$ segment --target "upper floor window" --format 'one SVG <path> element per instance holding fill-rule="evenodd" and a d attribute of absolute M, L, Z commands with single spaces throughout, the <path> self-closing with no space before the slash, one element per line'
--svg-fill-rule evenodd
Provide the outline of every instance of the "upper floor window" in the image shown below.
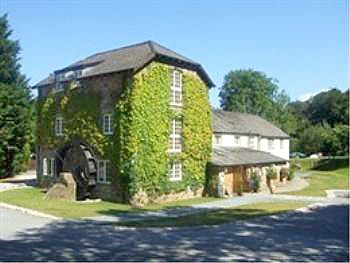
<path fill-rule="evenodd" d="M 176 70 L 174 70 L 173 72 L 172 70 L 171 85 L 171 99 L 170 104 L 176 106 L 181 106 L 182 104 L 182 74 L 180 71 Z"/>
<path fill-rule="evenodd" d="M 63 124 L 64 126 L 63 121 L 63 117 L 56 117 L 55 122 L 55 135 L 58 136 L 63 136 L 63 129 L 64 128 Z"/>
<path fill-rule="evenodd" d="M 274 148 L 274 140 L 272 139 L 268 139 L 268 148 L 269 150 L 273 150 Z"/>
<path fill-rule="evenodd" d="M 280 139 L 280 149 L 283 149 L 284 147 L 284 143 L 283 139 Z"/>
<path fill-rule="evenodd" d="M 111 183 L 112 174 L 112 170 L 111 163 L 109 160 L 98 160 L 97 163 L 97 180 L 99 183 L 103 183 L 107 184 Z"/>
<path fill-rule="evenodd" d="M 254 148 L 254 137 L 253 136 L 249 136 L 248 139 L 248 147 L 250 148 Z"/>
<path fill-rule="evenodd" d="M 171 122 L 169 144 L 169 152 L 181 152 L 182 146 L 181 136 L 182 128 L 182 124 L 181 120 L 173 119 Z"/>
<path fill-rule="evenodd" d="M 219 145 L 223 144 L 222 143 L 222 136 L 220 135 L 215 135 L 215 139 L 214 144 Z"/>
<path fill-rule="evenodd" d="M 236 146 L 240 146 L 241 142 L 240 141 L 240 136 L 236 135 L 234 135 L 234 145 Z"/>
<path fill-rule="evenodd" d="M 103 117 L 103 133 L 109 135 L 113 133 L 112 124 L 112 115 L 110 114 L 104 114 Z"/>
<path fill-rule="evenodd" d="M 174 161 L 170 163 L 168 170 L 168 177 L 170 181 L 177 181 L 182 180 L 182 164 L 178 161 Z"/>

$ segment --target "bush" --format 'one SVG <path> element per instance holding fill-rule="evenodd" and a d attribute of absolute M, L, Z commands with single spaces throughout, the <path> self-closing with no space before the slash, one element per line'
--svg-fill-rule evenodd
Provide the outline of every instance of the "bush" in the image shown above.
<path fill-rule="evenodd" d="M 277 179 L 277 172 L 275 168 L 274 167 L 271 167 L 267 168 L 266 172 L 266 176 L 267 180 L 273 180 Z"/>
<path fill-rule="evenodd" d="M 254 171 L 252 174 L 251 179 L 253 183 L 253 190 L 254 192 L 258 192 L 260 188 L 261 178 L 257 173 L 257 172 Z"/>
<path fill-rule="evenodd" d="M 287 176 L 287 180 L 290 181 L 294 178 L 294 172 L 296 172 L 292 169 L 290 169 Z"/>

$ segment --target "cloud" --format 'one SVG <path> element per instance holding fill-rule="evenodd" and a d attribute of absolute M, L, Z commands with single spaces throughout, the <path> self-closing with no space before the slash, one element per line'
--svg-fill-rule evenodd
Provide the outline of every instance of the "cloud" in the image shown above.
<path fill-rule="evenodd" d="M 320 89 L 319 91 L 307 93 L 303 94 L 298 97 L 298 100 L 303 102 L 308 100 L 318 94 L 322 92 L 326 92 L 330 90 L 329 88 L 322 88 L 324 89 Z"/>

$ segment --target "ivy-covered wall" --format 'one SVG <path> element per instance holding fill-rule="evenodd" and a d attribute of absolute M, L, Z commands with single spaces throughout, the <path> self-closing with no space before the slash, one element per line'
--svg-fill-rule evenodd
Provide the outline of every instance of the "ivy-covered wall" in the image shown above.
<path fill-rule="evenodd" d="M 210 157 L 212 132 L 211 127 L 211 111 L 208 96 L 208 89 L 201 79 L 195 74 L 183 69 L 183 107 L 174 109 L 170 107 L 170 81 L 169 72 L 173 67 L 158 63 L 152 63 L 143 70 L 135 75 L 129 88 L 125 90 L 116 108 L 117 123 L 116 131 L 120 136 L 117 141 L 118 147 L 118 165 L 122 176 L 129 186 L 129 195 L 133 196 L 140 191 L 146 192 L 151 198 L 174 191 L 176 192 L 185 190 L 189 187 L 197 189 L 203 186 L 205 181 L 205 167 Z M 182 153 L 173 155 L 168 153 L 170 122 L 173 117 L 182 119 L 183 127 L 183 149 Z M 179 160 L 183 163 L 183 175 L 181 181 L 169 181 L 167 172 L 169 163 L 174 159 Z"/>
<path fill-rule="evenodd" d="M 190 187 L 193 191 L 204 186 L 206 165 L 210 157 L 212 132 L 211 127 L 211 112 L 208 96 L 208 88 L 204 83 L 195 73 L 185 69 L 181 69 L 183 76 L 183 107 L 174 109 L 170 105 L 170 81 L 169 72 L 175 67 L 156 62 L 152 62 L 146 67 L 123 82 L 122 91 L 111 99 L 109 95 L 103 94 L 100 89 L 87 84 L 81 88 L 71 90 L 68 86 L 63 93 L 52 94 L 38 102 L 38 127 L 37 138 L 39 145 L 56 149 L 69 142 L 76 136 L 86 141 L 99 156 L 111 161 L 115 171 L 113 181 L 117 182 L 123 193 L 125 200 L 131 198 L 140 191 L 144 192 L 152 199 L 166 193 L 183 191 Z M 181 153 L 173 155 L 168 153 L 170 122 L 174 116 L 182 120 L 182 133 L 183 145 Z M 107 101 L 107 96 L 112 105 L 114 129 L 113 135 L 106 135 L 102 134 L 101 119 L 104 107 L 100 107 Z M 168 181 L 168 165 L 174 159 L 181 160 L 183 166 L 182 181 Z M 54 124 L 56 116 L 62 116 L 64 120 L 64 137 L 58 137 L 54 135 Z"/>

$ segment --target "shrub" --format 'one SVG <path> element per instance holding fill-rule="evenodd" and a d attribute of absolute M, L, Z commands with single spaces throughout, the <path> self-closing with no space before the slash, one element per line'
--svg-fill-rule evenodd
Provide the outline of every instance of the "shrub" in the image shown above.
<path fill-rule="evenodd" d="M 253 190 L 254 192 L 258 192 L 260 188 L 261 178 L 257 173 L 257 172 L 254 171 L 252 174 L 251 179 L 253 183 Z"/>
<path fill-rule="evenodd" d="M 273 180 L 277 179 L 277 172 L 275 168 L 273 167 L 269 167 L 268 169 L 267 167 L 266 174 L 266 178 L 269 180 Z"/>

